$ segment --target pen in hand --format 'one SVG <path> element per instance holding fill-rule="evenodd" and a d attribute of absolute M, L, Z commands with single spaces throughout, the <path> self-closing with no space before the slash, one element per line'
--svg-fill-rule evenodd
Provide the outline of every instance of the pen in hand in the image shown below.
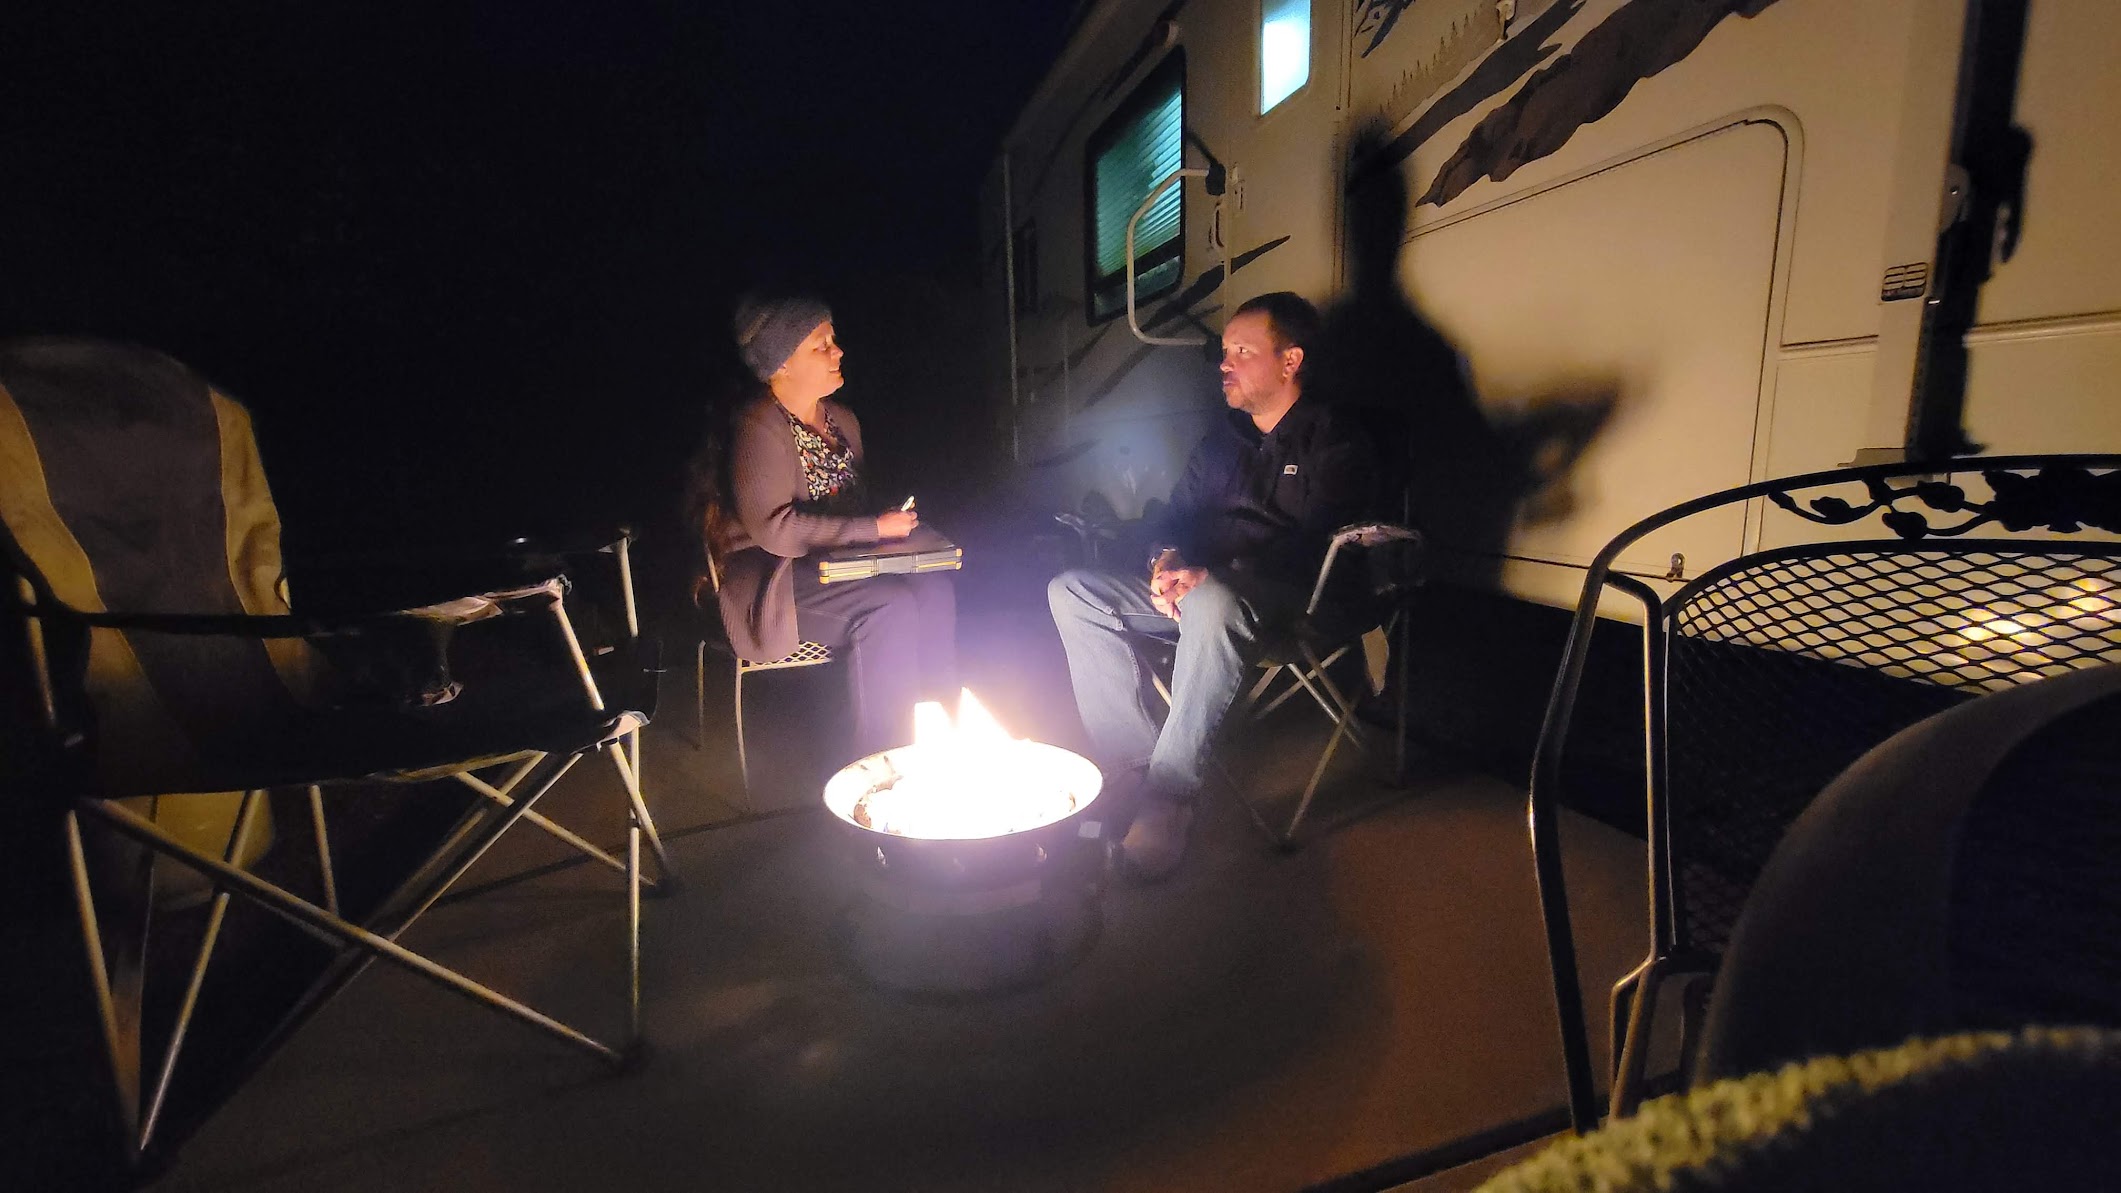
<path fill-rule="evenodd" d="M 919 515 L 915 509 L 915 501 L 909 496 L 901 505 L 878 515 L 875 521 L 877 538 L 884 540 L 894 540 L 906 538 L 919 525 Z"/>

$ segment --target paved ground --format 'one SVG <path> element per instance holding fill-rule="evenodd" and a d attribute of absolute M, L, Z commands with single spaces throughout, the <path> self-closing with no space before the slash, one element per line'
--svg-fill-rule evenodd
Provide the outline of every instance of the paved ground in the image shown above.
<path fill-rule="evenodd" d="M 728 672 L 710 656 L 709 742 L 692 746 L 690 650 L 673 643 L 662 714 L 646 736 L 646 780 L 685 887 L 645 906 L 647 1064 L 623 1077 L 398 971 L 372 970 L 326 1009 L 197 1135 L 159 1186 L 168 1190 L 547 1189 L 1289 1190 L 1364 1168 L 1558 1105 L 1562 1085 L 1518 791 L 1426 761 L 1407 790 L 1386 790 L 1353 765 L 1337 770 L 1310 845 L 1290 856 L 1273 852 L 1230 798 L 1211 804 L 1186 867 L 1169 885 L 1106 891 L 1101 934 L 1079 964 L 1038 986 L 1003 996 L 944 1002 L 892 994 L 860 979 L 833 942 L 856 893 L 843 841 L 815 804 L 820 761 L 795 749 L 797 725 L 838 717 L 840 676 L 828 669 L 753 679 L 754 815 L 744 815 L 729 736 Z M 580 866 L 520 878 L 562 855 L 548 842 L 524 834 L 498 848 L 469 881 L 480 893 L 437 908 L 408 942 L 596 1033 L 622 1025 L 622 907 L 611 874 Z M 1074 740 L 1058 647 L 1033 590 L 968 573 L 963 631 L 967 677 L 1014 731 L 1065 743 Z M 1587 991 L 1602 991 L 1640 952 L 1640 843 L 1589 821 L 1572 822 L 1566 839 Z M 1285 810 L 1321 737 L 1316 712 L 1292 706 L 1236 744 L 1232 768 L 1255 797 Z M 615 783 L 586 762 L 545 805 L 598 840 L 619 840 Z M 1458 1187 L 1471 1171 L 1420 1186 Z"/>

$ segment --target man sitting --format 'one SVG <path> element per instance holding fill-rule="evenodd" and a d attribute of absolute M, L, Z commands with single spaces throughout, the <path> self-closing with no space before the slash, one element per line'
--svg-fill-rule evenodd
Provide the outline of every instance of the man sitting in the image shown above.
<path fill-rule="evenodd" d="M 1304 393 L 1305 353 L 1319 338 L 1319 315 L 1309 302 L 1291 292 L 1259 295 L 1237 308 L 1222 336 L 1221 384 L 1231 415 L 1195 448 L 1174 491 L 1145 577 L 1079 569 L 1060 574 L 1049 586 L 1049 603 L 1065 647 L 1078 709 L 1115 795 L 1137 795 L 1134 819 L 1120 845 L 1123 865 L 1144 881 L 1167 877 L 1181 862 L 1213 737 L 1257 657 L 1263 635 L 1301 614 L 1333 530 L 1373 515 L 1380 480 L 1376 451 L 1355 418 Z M 1144 673 L 1130 638 L 1141 634 L 1176 641 L 1170 711 L 1158 730 Z"/>

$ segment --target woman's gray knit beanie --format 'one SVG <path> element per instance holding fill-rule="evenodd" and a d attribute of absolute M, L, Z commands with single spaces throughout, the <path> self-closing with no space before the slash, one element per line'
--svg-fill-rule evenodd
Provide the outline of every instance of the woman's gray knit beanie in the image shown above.
<path fill-rule="evenodd" d="M 768 299 L 755 294 L 746 296 L 737 303 L 733 323 L 736 345 L 746 364 L 760 381 L 766 380 L 784 364 L 812 331 L 832 318 L 829 308 L 819 300 L 805 296 L 792 296 Z"/>

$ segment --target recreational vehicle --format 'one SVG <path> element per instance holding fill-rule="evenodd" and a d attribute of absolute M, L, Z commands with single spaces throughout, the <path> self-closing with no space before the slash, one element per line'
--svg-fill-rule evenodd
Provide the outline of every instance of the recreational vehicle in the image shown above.
<path fill-rule="evenodd" d="M 1097 0 L 1007 135 L 983 195 L 995 386 L 1023 485 L 1047 504 L 1133 517 L 1164 494 L 1219 402 L 1213 348 L 1222 319 L 1245 297 L 1286 288 L 1316 300 L 1339 329 L 1345 399 L 1396 409 L 1412 457 L 1413 518 L 1446 550 L 1418 669 L 1451 694 L 1428 701 L 1432 730 L 1521 758 L 1588 560 L 1619 530 L 1678 501 L 1760 479 L 1878 459 L 2121 449 L 2121 232 L 2110 215 L 2121 179 L 2121 80 L 2107 67 L 2121 11 L 2102 3 L 1934 0 Z M 1643 543 L 1622 569 L 1677 580 L 1775 538 L 1775 517 L 1755 506 Z M 1972 152 L 1986 167 L 1978 188 L 1953 164 Z M 1965 327 L 1938 323 L 1958 299 Z"/>

